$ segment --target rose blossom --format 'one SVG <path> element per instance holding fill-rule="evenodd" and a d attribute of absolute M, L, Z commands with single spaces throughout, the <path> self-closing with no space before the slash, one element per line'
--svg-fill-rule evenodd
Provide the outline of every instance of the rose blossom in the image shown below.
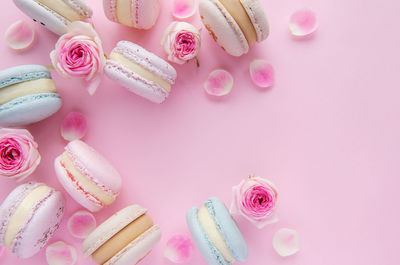
<path fill-rule="evenodd" d="M 101 80 L 104 66 L 106 62 L 102 46 L 102 43 L 97 33 L 91 24 L 80 21 L 74 21 L 68 27 L 68 32 L 60 37 L 56 44 L 55 49 L 49 54 L 53 65 L 59 74 L 66 78 L 78 78 L 86 81 L 89 94 L 93 95 L 95 92 Z"/>
<path fill-rule="evenodd" d="M 256 177 L 251 177 L 242 181 L 238 186 L 234 186 L 232 190 L 233 192 L 233 199 L 230 210 L 232 214 L 240 214 L 260 229 L 266 225 L 278 221 L 275 211 L 278 198 L 278 193 L 273 183 L 262 178 Z"/>
<path fill-rule="evenodd" d="M 0 128 L 0 176 L 10 178 L 14 178 L 20 181 L 32 174 L 41 161 L 41 157 L 37 149 L 38 147 L 31 134 L 26 129 L 14 129 Z"/>
<path fill-rule="evenodd" d="M 195 58 L 197 55 L 201 45 L 200 32 L 197 28 L 190 24 L 185 22 L 172 22 L 166 29 L 162 38 L 161 44 L 168 55 L 168 60 L 175 63 L 182 64 L 191 59 Z"/>

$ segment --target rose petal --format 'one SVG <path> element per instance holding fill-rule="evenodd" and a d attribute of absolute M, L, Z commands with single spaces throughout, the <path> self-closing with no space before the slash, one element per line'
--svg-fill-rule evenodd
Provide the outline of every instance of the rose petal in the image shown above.
<path fill-rule="evenodd" d="M 307 9 L 303 9 L 295 12 L 291 15 L 289 24 L 289 28 L 291 32 L 292 35 L 301 37 L 306 36 L 311 34 L 318 28 L 318 24 L 317 20 L 316 15 L 312 10 Z"/>
<path fill-rule="evenodd" d="M 56 242 L 50 245 L 46 248 L 46 259 L 48 264 L 51 265 L 72 265 L 76 263 L 77 259 L 77 254 L 76 249 L 72 246 L 68 245 L 61 241 Z"/>
<path fill-rule="evenodd" d="M 193 247 L 193 245 L 191 241 L 187 236 L 181 235 L 176 235 L 169 239 L 164 248 L 164 256 L 169 260 L 174 263 L 183 263 L 189 261 L 192 255 Z"/>
<path fill-rule="evenodd" d="M 8 46 L 13 49 L 22 51 L 28 48 L 33 44 L 35 36 L 35 32 L 33 28 L 30 24 L 23 20 L 19 20 L 9 26 L 5 34 L 5 39 Z"/>
<path fill-rule="evenodd" d="M 284 257 L 292 255 L 296 253 L 300 250 L 300 247 L 299 236 L 296 230 L 291 229 L 287 228 L 280 228 L 275 234 L 273 240 L 273 247 L 275 250 L 279 255 Z"/>
<path fill-rule="evenodd" d="M 64 139 L 68 141 L 72 141 L 74 140 L 83 138 L 86 134 L 87 128 L 87 122 L 85 116 L 78 112 L 70 112 L 64 119 L 61 126 L 61 134 Z"/>
<path fill-rule="evenodd" d="M 214 96 L 223 96 L 228 94 L 232 91 L 234 81 L 232 75 L 228 72 L 224 70 L 220 69 L 217 69 L 210 73 L 207 79 L 204 83 L 204 88 L 207 93 Z"/>
<path fill-rule="evenodd" d="M 274 70 L 271 64 L 264 60 L 253 60 L 250 64 L 250 75 L 253 82 L 257 86 L 265 88 L 273 86 L 275 81 L 274 74 Z"/>
<path fill-rule="evenodd" d="M 172 13 L 173 17 L 174 17 L 177 19 L 183 20 L 192 17 L 195 13 L 196 9 L 195 8 L 195 0 L 175 0 L 174 3 L 174 7 Z"/>
<path fill-rule="evenodd" d="M 78 211 L 69 218 L 67 226 L 68 230 L 71 234 L 73 236 L 77 238 L 86 238 L 96 227 L 96 220 L 93 215 L 89 212 L 85 211 Z"/>

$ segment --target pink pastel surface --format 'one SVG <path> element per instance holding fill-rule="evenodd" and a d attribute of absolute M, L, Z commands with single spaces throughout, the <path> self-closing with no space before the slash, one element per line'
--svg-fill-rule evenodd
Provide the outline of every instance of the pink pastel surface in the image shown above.
<path fill-rule="evenodd" d="M 31 178 L 62 190 L 55 176 L 53 166 L 54 158 L 63 152 L 65 142 L 60 136 L 59 128 L 64 117 L 72 110 L 85 114 L 90 127 L 84 140 L 106 157 L 123 177 L 122 191 L 115 203 L 94 215 L 99 224 L 118 210 L 132 203 L 143 205 L 163 230 L 163 239 L 140 265 L 171 264 L 163 255 L 163 248 L 170 237 L 176 234 L 188 234 L 185 219 L 186 210 L 213 195 L 219 196 L 229 207 L 231 200 L 231 188 L 250 174 L 264 177 L 275 183 L 281 196 L 277 213 L 281 221 L 259 230 L 244 219 L 235 217 L 249 245 L 249 258 L 243 265 L 334 265 L 375 264 L 398 265 L 400 260 L 400 213 L 399 209 L 400 163 L 400 78 L 400 35 L 396 33 L 400 3 L 396 0 L 379 1 L 373 0 L 283 0 L 279 1 L 263 0 L 263 5 L 268 12 L 271 34 L 268 40 L 253 47 L 247 55 L 235 59 L 222 51 L 203 28 L 203 45 L 199 54 L 200 68 L 192 61 L 181 66 L 177 64 L 178 78 L 168 99 L 160 106 L 135 95 L 106 78 L 94 96 L 89 96 L 82 84 L 61 78 L 53 71 L 53 75 L 65 103 L 59 113 L 29 128 L 39 145 L 43 160 Z M 120 39 L 134 41 L 166 59 L 159 41 L 165 28 L 171 21 L 172 1 L 164 1 L 159 21 L 150 31 L 136 31 L 105 19 L 100 0 L 88 0 L 94 11 L 93 19 L 108 53 Z M 51 64 L 47 55 L 54 47 L 57 37 L 36 25 L 37 44 L 23 55 L 9 50 L 4 41 L 0 42 L 1 68 L 30 63 Z M 318 14 L 319 30 L 308 40 L 294 40 L 288 30 L 289 17 L 295 11 L 306 6 Z M 229 70 L 236 79 L 231 94 L 219 100 L 213 100 L 205 95 L 202 85 L 210 72 L 218 68 Z M 271 246 L 274 232 L 283 226 L 298 230 L 301 244 L 299 253 L 285 259 L 277 255 Z M 267 59 L 275 68 L 275 86 L 268 90 L 258 89 L 250 80 L 248 66 L 253 59 Z M 64 221 L 50 242 L 63 241 L 77 248 L 79 265 L 95 264 L 83 258 L 80 250 L 81 240 L 73 238 L 67 231 L 67 218 L 82 207 L 66 195 L 67 203 Z M 4 1 L 1 14 L 0 35 L 14 20 L 26 18 L 10 1 Z M 45 250 L 28 260 L 19 261 L 9 253 L 1 257 L 1 264 L 42 265 L 45 261 Z M 13 180 L 0 179 L 0 201 L 17 185 Z M 196 248 L 189 265 L 207 265 Z M 197 16 L 192 23 L 201 26 Z"/>

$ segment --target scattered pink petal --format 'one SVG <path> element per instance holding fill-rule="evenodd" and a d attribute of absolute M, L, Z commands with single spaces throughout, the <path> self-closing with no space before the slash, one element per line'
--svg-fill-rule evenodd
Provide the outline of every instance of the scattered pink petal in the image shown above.
<path fill-rule="evenodd" d="M 280 228 L 275 234 L 273 240 L 273 246 L 275 250 L 279 255 L 284 257 L 293 255 L 293 254 L 297 253 L 300 249 L 299 235 L 298 235 L 297 231 L 292 229 L 286 228 Z"/>
<path fill-rule="evenodd" d="M 8 46 L 13 49 L 22 51 L 28 48 L 33 44 L 35 37 L 35 32 L 32 26 L 27 22 L 23 20 L 19 20 L 9 26 L 5 34 L 5 40 Z"/>
<path fill-rule="evenodd" d="M 77 254 L 76 249 L 72 246 L 68 245 L 61 241 L 56 242 L 50 245 L 46 248 L 46 259 L 48 264 L 51 265 L 72 265 L 76 263 L 77 259 Z"/>
<path fill-rule="evenodd" d="M 214 96 L 222 96 L 226 95 L 230 93 L 233 87 L 234 80 L 231 74 L 225 70 L 219 69 L 217 69 L 210 73 L 207 79 L 204 83 L 204 88 L 207 93 Z"/>
<path fill-rule="evenodd" d="M 307 9 L 303 9 L 295 12 L 291 15 L 289 24 L 289 28 L 292 34 L 292 35 L 300 37 L 306 36 L 311 34 L 318 28 L 318 24 L 317 20 L 316 15 L 312 10 Z"/>
<path fill-rule="evenodd" d="M 70 112 L 64 119 L 61 126 L 61 134 L 64 139 L 68 141 L 72 141 L 74 140 L 83 138 L 86 134 L 87 128 L 87 122 L 85 116 L 78 112 Z"/>
<path fill-rule="evenodd" d="M 174 17 L 177 19 L 183 20 L 192 17 L 195 13 L 196 9 L 195 8 L 195 0 L 175 0 L 174 3 L 174 7 L 172 13 L 173 17 Z"/>
<path fill-rule="evenodd" d="M 72 235 L 77 238 L 86 238 L 96 227 L 96 220 L 93 215 L 89 212 L 85 211 L 78 211 L 69 218 L 67 226 L 68 226 L 68 230 L 71 234 Z"/>
<path fill-rule="evenodd" d="M 273 86 L 275 81 L 274 74 L 274 70 L 271 64 L 264 60 L 258 60 L 253 60 L 250 64 L 250 75 L 252 80 L 255 85 L 265 88 Z"/>
<path fill-rule="evenodd" d="M 164 249 L 164 256 L 169 260 L 174 263 L 183 263 L 189 261 L 192 255 L 193 247 L 191 240 L 186 236 L 182 235 L 176 235 L 169 239 Z"/>

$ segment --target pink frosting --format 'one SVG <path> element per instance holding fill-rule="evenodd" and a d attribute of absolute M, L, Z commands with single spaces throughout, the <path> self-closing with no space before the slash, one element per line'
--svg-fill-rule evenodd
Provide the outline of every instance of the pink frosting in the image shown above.
<path fill-rule="evenodd" d="M 168 55 L 168 60 L 175 63 L 182 64 L 191 59 L 196 57 L 200 48 L 201 44 L 200 32 L 197 28 L 190 24 L 185 22 L 172 22 L 169 27 L 165 30 L 164 35 L 162 39 L 161 44 Z"/>
<path fill-rule="evenodd" d="M 37 149 L 38 145 L 34 140 L 32 135 L 26 129 L 12 129 L 2 128 L 0 131 L 0 176 L 10 178 L 14 178 L 20 181 L 32 174 L 41 161 L 41 157 Z"/>
<path fill-rule="evenodd" d="M 275 213 L 278 197 L 278 193 L 273 183 L 267 180 L 257 177 L 251 177 L 248 179 L 244 180 L 237 186 L 233 187 L 233 199 L 231 207 L 231 214 L 240 214 L 254 224 L 256 227 L 261 228 L 270 223 L 277 222 L 277 217 Z"/>
<path fill-rule="evenodd" d="M 66 78 L 78 78 L 86 81 L 87 83 L 89 93 L 93 96 L 101 80 L 103 70 L 105 63 L 105 59 L 101 40 L 96 32 L 90 24 L 80 21 L 75 21 L 69 25 L 67 33 L 60 37 L 56 44 L 55 49 L 50 54 L 52 63 L 57 71 Z"/>

